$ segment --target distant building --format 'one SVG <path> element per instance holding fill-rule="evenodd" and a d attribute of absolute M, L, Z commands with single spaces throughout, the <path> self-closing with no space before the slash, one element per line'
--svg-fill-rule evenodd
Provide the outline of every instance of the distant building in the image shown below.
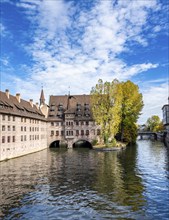
<path fill-rule="evenodd" d="M 167 104 L 162 107 L 163 115 L 163 124 L 165 128 L 165 141 L 168 147 L 169 145 L 169 104 Z"/>
<path fill-rule="evenodd" d="M 100 128 L 93 119 L 91 110 L 90 95 L 80 95 L 50 96 L 49 104 L 48 106 L 45 102 L 44 92 L 42 88 L 40 99 L 40 107 L 37 102 L 35 106 L 32 100 L 28 101 L 22 100 L 20 94 L 14 96 L 10 95 L 8 89 L 4 92 L 0 92 L 0 161 L 20 156 L 38 151 L 53 146 L 60 146 L 63 142 L 70 148 L 79 140 L 87 141 L 91 143 L 95 140 L 100 141 Z"/>

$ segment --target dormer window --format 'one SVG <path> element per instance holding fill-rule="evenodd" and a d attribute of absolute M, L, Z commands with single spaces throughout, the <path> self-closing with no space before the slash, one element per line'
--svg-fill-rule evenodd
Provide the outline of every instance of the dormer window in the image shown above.
<path fill-rule="evenodd" d="M 77 104 L 77 111 L 81 111 L 81 104 Z"/>
<path fill-rule="evenodd" d="M 55 109 L 55 104 L 53 102 L 50 107 L 50 111 L 54 111 Z"/>
<path fill-rule="evenodd" d="M 58 106 L 58 111 L 63 111 L 63 104 L 61 102 Z"/>
<path fill-rule="evenodd" d="M 84 105 L 84 109 L 85 111 L 89 111 L 89 104 L 85 103 Z"/>

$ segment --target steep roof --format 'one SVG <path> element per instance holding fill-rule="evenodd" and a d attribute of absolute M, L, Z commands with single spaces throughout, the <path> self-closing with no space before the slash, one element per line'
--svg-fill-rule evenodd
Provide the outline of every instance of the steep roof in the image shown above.
<path fill-rule="evenodd" d="M 45 100 L 44 93 L 43 89 L 41 90 L 40 101 L 40 105 L 45 104 Z"/>
<path fill-rule="evenodd" d="M 63 120 L 64 114 L 74 114 L 75 118 L 75 120 L 92 120 L 92 115 L 90 107 L 90 95 L 85 95 L 74 95 L 56 96 L 50 96 L 49 105 L 49 112 L 48 119 L 51 120 L 55 119 L 59 120 Z"/>
<path fill-rule="evenodd" d="M 37 108 L 37 106 L 33 104 L 32 106 L 31 103 L 22 99 L 20 99 L 20 103 L 15 96 L 9 95 L 9 99 L 5 92 L 0 91 L 0 113 L 2 113 L 14 115 L 23 117 L 27 117 L 31 118 L 44 120 L 44 116 L 39 108 Z"/>

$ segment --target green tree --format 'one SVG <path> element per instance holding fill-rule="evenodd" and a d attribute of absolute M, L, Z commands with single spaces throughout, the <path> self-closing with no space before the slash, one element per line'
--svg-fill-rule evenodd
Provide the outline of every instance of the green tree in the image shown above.
<path fill-rule="evenodd" d="M 93 116 L 95 120 L 101 127 L 101 132 L 104 143 L 107 143 L 109 138 L 113 139 L 114 137 L 117 133 L 119 129 L 119 125 L 121 120 L 121 114 L 120 109 L 122 97 L 122 92 L 120 84 L 118 80 L 114 80 L 111 82 L 107 82 L 103 83 L 103 82 L 100 78 L 97 85 L 91 89 L 91 103 Z"/>
<path fill-rule="evenodd" d="M 148 131 L 157 132 L 164 130 L 164 128 L 162 122 L 159 117 L 160 116 L 154 115 L 152 116 L 151 117 L 147 119 L 146 126 Z"/>
<path fill-rule="evenodd" d="M 137 132 L 137 128 L 136 123 L 143 107 L 142 93 L 139 93 L 139 87 L 135 84 L 132 82 L 128 80 L 129 81 L 123 82 L 121 83 L 122 89 L 122 93 L 121 114 L 121 120 L 120 127 L 118 135 L 118 138 L 122 141 L 129 143 L 134 143 L 136 142 Z"/>

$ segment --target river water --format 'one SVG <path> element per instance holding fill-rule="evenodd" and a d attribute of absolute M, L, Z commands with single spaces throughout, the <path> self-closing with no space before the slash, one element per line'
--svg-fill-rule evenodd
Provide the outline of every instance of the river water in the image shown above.
<path fill-rule="evenodd" d="M 161 142 L 138 141 L 136 146 L 127 147 L 125 150 L 117 152 L 99 152 L 94 150 L 82 149 L 78 149 L 74 150 L 70 149 L 49 149 L 36 153 L 4 162 L 0 162 L 0 219 L 25 219 L 29 220 L 64 219 L 68 220 L 111 219 L 138 219 L 142 220 L 169 219 L 169 151 Z"/>

